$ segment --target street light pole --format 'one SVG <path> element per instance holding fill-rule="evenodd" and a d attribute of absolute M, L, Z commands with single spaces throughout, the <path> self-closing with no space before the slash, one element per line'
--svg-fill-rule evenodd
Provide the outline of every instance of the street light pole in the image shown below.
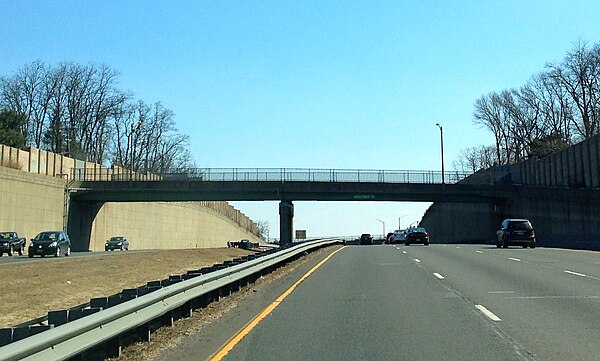
<path fill-rule="evenodd" d="M 403 215 L 399 217 L 398 218 L 398 228 L 399 230 L 402 229 L 401 224 L 401 219 L 406 216 L 408 215 Z"/>
<path fill-rule="evenodd" d="M 444 155 L 443 136 L 443 127 L 438 123 L 436 123 L 436 126 L 438 126 L 440 130 L 440 134 L 441 152 L 441 164 L 442 180 L 442 184 L 445 184 L 444 165 Z"/>
<path fill-rule="evenodd" d="M 385 222 L 381 220 L 377 219 L 376 220 L 382 223 L 382 228 L 383 226 L 382 230 L 383 228 L 382 239 L 386 240 L 385 239 L 385 235 L 386 237 L 385 230 Z"/>

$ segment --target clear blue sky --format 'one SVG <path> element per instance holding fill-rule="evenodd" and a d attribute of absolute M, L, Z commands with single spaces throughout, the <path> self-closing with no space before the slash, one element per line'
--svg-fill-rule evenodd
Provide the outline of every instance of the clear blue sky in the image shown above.
<path fill-rule="evenodd" d="M 26 64 L 39 59 L 53 66 L 66 60 L 83 64 L 104 63 L 121 72 L 119 86 L 148 103 L 159 101 L 174 111 L 179 130 L 190 135 L 194 158 L 199 167 L 275 167 L 401 169 L 440 169 L 438 121 L 444 126 L 446 165 L 448 170 L 462 148 L 492 143 L 492 135 L 472 124 L 473 101 L 485 93 L 523 85 L 530 76 L 542 70 L 546 62 L 559 62 L 578 39 L 594 43 L 600 41 L 600 1 L 294 1 L 5 1 L 0 1 L 0 75 L 9 75 Z M 351 203 L 297 202 L 295 228 L 307 229 L 309 235 L 380 233 L 382 228 L 377 219 L 385 220 L 387 231 L 396 228 L 401 215 L 403 225 L 419 220 L 428 203 Z M 242 203 L 234 204 L 253 219 L 269 221 L 272 235 L 278 232 L 277 203 Z"/>

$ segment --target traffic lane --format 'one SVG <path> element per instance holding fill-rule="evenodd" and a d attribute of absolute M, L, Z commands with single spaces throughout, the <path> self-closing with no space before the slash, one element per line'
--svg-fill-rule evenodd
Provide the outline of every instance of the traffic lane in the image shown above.
<path fill-rule="evenodd" d="M 332 246 L 308 254 L 261 279 L 256 283 L 250 284 L 247 288 L 242 290 L 241 299 L 235 300 L 235 293 L 232 301 L 229 296 L 223 300 L 209 306 L 217 308 L 207 319 L 202 321 L 202 325 L 198 327 L 199 331 L 192 333 L 178 342 L 177 347 L 168 349 L 152 360 L 157 361 L 189 361 L 206 360 L 231 338 L 235 333 L 246 325 L 258 314 L 275 300 L 307 272 L 341 246 Z"/>
<path fill-rule="evenodd" d="M 475 246 L 438 246 L 424 247 L 408 247 L 405 256 L 410 259 L 419 259 L 421 267 L 431 273 L 438 273 L 444 277 L 442 282 L 475 303 L 484 305 L 502 320 L 498 324 L 501 329 L 523 345 L 534 355 L 544 360 L 596 360 L 600 350 L 600 345 L 597 341 L 600 321 L 600 314 L 594 310 L 600 309 L 600 282 L 592 278 L 578 276 L 555 269 L 549 269 L 542 263 L 522 262 L 516 255 L 517 251 L 506 254 L 505 250 L 495 250 L 487 251 Z M 538 250 L 522 249 L 521 256 Z M 539 260 L 545 260 L 542 252 L 537 256 Z"/>
<path fill-rule="evenodd" d="M 578 272 L 596 278 L 600 278 L 600 252 L 596 251 L 538 247 L 533 250 L 515 246 L 507 248 L 498 248 L 494 245 L 463 245 L 437 244 L 440 246 L 459 249 L 463 248 L 470 249 L 474 248 L 476 253 L 490 252 L 499 256 L 510 257 L 517 258 L 522 261 L 535 263 L 549 267 L 547 268 L 566 269 L 574 269 Z"/>
<path fill-rule="evenodd" d="M 49 261 L 53 259 L 74 258 L 84 257 L 107 256 L 116 254 L 120 254 L 121 252 L 134 253 L 142 253 L 156 250 L 129 250 L 127 251 L 110 251 L 106 252 L 98 251 L 71 252 L 70 256 L 64 256 L 64 254 L 59 257 L 49 256 L 48 255 L 44 257 L 36 256 L 32 258 L 28 257 L 27 253 L 21 256 L 16 254 L 12 256 L 3 255 L 0 259 L 0 266 L 7 264 L 10 264 L 22 262 L 30 262 Z"/>
<path fill-rule="evenodd" d="M 499 256 L 505 256 L 509 255 L 522 261 L 541 265 L 550 269 L 557 269 L 563 271 L 568 271 L 599 279 L 600 281 L 600 253 L 595 251 L 561 249 L 551 248 L 537 248 L 533 250 L 527 250 L 516 248 L 511 248 L 507 249 L 490 249 L 486 251 Z"/>
<path fill-rule="evenodd" d="M 343 249 L 303 282 L 226 356 L 224 360 L 412 360 L 530 360 L 525 351 L 497 328 L 492 321 L 482 316 L 473 304 L 447 288 L 431 274 L 422 270 L 414 261 L 387 247 L 377 246 L 356 246 Z"/>

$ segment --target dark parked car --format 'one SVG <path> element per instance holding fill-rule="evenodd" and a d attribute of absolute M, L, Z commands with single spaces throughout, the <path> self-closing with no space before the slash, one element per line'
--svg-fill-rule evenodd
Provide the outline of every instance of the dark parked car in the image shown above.
<path fill-rule="evenodd" d="M 371 234 L 362 234 L 359 241 L 360 245 L 372 245 L 373 243 L 373 238 Z"/>
<path fill-rule="evenodd" d="M 69 257 L 71 250 L 71 244 L 68 235 L 62 231 L 47 231 L 39 233 L 35 238 L 32 239 L 28 249 L 28 255 L 31 259 L 34 255 L 39 255 L 43 257 L 47 255 L 53 255 L 58 258 L 62 254 Z"/>
<path fill-rule="evenodd" d="M 413 228 L 409 228 L 406 232 L 404 244 L 407 246 L 413 243 L 421 243 L 425 245 L 429 245 L 429 236 L 425 228 L 421 227 L 417 227 Z"/>
<path fill-rule="evenodd" d="M 496 245 L 498 248 L 502 247 L 506 248 L 510 245 L 514 244 L 521 245 L 524 249 L 528 246 L 531 248 L 535 248 L 536 244 L 536 237 L 534 229 L 529 220 L 525 219 L 505 219 L 502 223 L 499 230 L 496 233 Z"/>
<path fill-rule="evenodd" d="M 5 252 L 8 256 L 12 256 L 15 251 L 20 255 L 23 255 L 26 243 L 26 239 L 18 236 L 17 232 L 0 232 L 0 258 Z"/>
<path fill-rule="evenodd" d="M 117 249 L 124 250 L 128 250 L 129 244 L 128 240 L 125 238 L 121 236 L 116 236 L 118 237 L 112 237 L 108 240 L 106 241 L 105 246 L 105 251 L 113 250 Z"/>
<path fill-rule="evenodd" d="M 239 243 L 239 248 L 244 249 L 249 249 L 258 248 L 259 246 L 259 244 L 258 243 L 254 243 L 247 239 L 242 239 Z"/>

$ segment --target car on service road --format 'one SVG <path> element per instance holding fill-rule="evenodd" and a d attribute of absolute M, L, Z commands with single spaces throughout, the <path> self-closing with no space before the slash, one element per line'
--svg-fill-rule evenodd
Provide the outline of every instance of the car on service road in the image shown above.
<path fill-rule="evenodd" d="M 535 231 L 529 220 L 525 219 L 517 219 L 509 218 L 504 220 L 496 233 L 496 244 L 497 248 L 501 247 L 506 248 L 510 245 L 520 245 L 524 248 L 530 247 L 531 248 L 535 248 L 536 244 L 536 236 Z"/>
<path fill-rule="evenodd" d="M 421 243 L 425 245 L 429 245 L 429 236 L 427 232 L 424 227 L 417 227 L 413 228 L 409 228 L 406 232 L 404 244 L 407 246 L 413 243 Z"/>
<path fill-rule="evenodd" d="M 18 236 L 17 232 L 0 232 L 0 258 L 5 252 L 9 256 L 13 256 L 15 250 L 19 255 L 23 255 L 25 249 L 26 243 L 26 239 Z"/>
<path fill-rule="evenodd" d="M 371 234 L 366 233 L 361 235 L 359 243 L 361 244 L 359 245 L 372 245 L 373 243 L 373 238 Z"/>
<path fill-rule="evenodd" d="M 117 249 L 124 250 L 128 250 L 129 248 L 129 243 L 127 239 L 121 236 L 115 236 L 117 237 L 112 237 L 108 240 L 106 241 L 105 246 L 105 251 L 113 250 Z"/>
<path fill-rule="evenodd" d="M 69 256 L 71 251 L 71 243 L 67 234 L 62 231 L 45 231 L 38 234 L 35 238 L 31 239 L 31 242 L 28 248 L 28 255 L 31 259 L 35 255 L 39 255 L 44 258 L 47 255 L 54 255 L 56 258 L 62 255 Z"/>

